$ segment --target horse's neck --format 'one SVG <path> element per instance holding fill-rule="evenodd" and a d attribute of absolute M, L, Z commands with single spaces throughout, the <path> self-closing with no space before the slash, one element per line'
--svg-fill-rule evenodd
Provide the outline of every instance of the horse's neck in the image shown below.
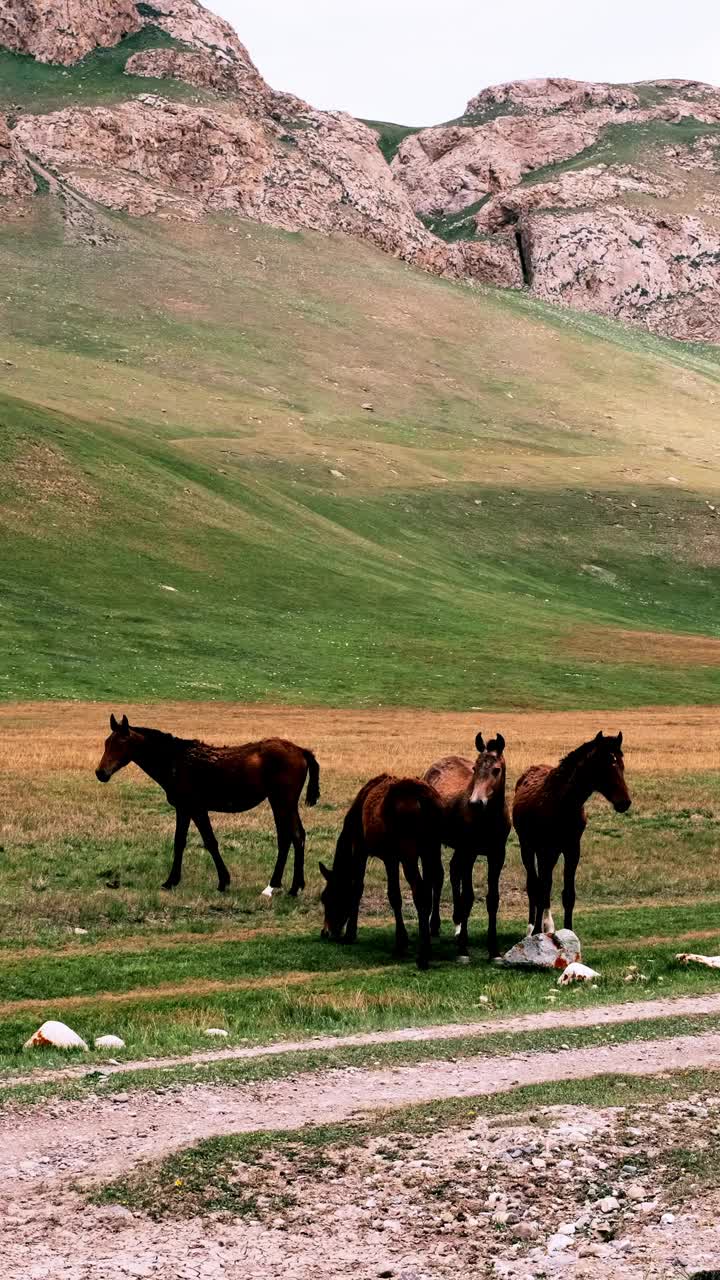
<path fill-rule="evenodd" d="M 175 761 L 174 753 L 164 744 L 160 744 L 149 740 L 145 740 L 140 744 L 134 747 L 133 760 L 149 777 L 163 788 L 167 788 L 170 781 Z"/>
<path fill-rule="evenodd" d="M 578 806 L 583 806 L 595 790 L 595 786 L 592 776 L 592 757 L 581 762 L 565 777 L 561 771 L 556 771 L 554 791 L 565 801 L 575 802 Z"/>

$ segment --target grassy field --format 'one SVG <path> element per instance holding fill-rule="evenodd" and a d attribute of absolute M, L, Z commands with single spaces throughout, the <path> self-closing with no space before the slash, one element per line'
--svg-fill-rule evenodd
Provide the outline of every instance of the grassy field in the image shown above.
<path fill-rule="evenodd" d="M 36 201 L 32 215 L 0 228 L 3 274 L 0 319 L 5 336 L 0 374 L 0 525 L 3 539 L 0 697 L 210 698 L 341 706 L 611 706 L 714 702 L 719 688 L 716 404 L 720 370 L 714 353 L 664 342 L 507 295 L 439 282 L 355 243 L 282 233 L 228 219 L 196 226 L 104 220 L 117 242 L 100 252 L 66 235 L 49 198 Z"/>
<path fill-rule="evenodd" d="M 321 804 L 304 812 L 308 833 L 308 888 L 300 900 L 260 898 L 275 853 L 271 819 L 264 806 L 246 816 L 218 818 L 218 836 L 234 877 L 230 893 L 218 896 L 208 857 L 191 838 L 182 887 L 170 896 L 159 890 L 170 856 L 172 816 L 159 789 L 133 767 L 102 788 L 93 775 L 106 733 L 106 705 L 19 704 L 0 710 L 0 1068 L 26 1071 L 30 1062 L 19 1047 L 45 1017 L 65 1018 L 87 1039 L 112 1030 L 126 1040 L 131 1058 L 208 1048 L 207 1026 L 226 1027 L 233 1045 L 277 1038 L 476 1019 L 548 1008 L 549 994 L 558 1010 L 622 1000 L 717 991 L 717 974 L 678 967 L 673 957 L 680 950 L 720 951 L 720 908 L 716 862 L 720 821 L 720 776 L 716 771 L 716 715 L 713 709 L 639 710 L 616 713 L 512 713 L 352 712 L 187 704 L 127 709 L 132 719 L 219 741 L 239 741 L 278 731 L 316 749 L 321 765 Z M 478 725 L 505 733 L 511 780 L 532 760 L 553 759 L 598 728 L 624 728 L 633 808 L 621 817 L 596 798 L 581 860 L 577 924 L 588 960 L 603 973 L 598 988 L 556 990 L 552 975 L 520 975 L 488 966 L 484 951 L 483 866 L 478 866 L 478 901 L 473 920 L 473 966 L 456 967 L 449 910 L 429 975 L 391 957 L 392 934 L 380 868 L 371 868 L 358 944 L 345 948 L 321 942 L 318 858 L 330 859 L 343 812 L 360 782 L 386 766 L 398 772 L 419 772 L 441 753 L 469 749 Z M 518 849 L 512 838 L 502 885 L 501 941 L 509 945 L 524 930 L 525 898 Z M 60 1064 L 62 1056 L 42 1055 L 34 1065 Z"/>

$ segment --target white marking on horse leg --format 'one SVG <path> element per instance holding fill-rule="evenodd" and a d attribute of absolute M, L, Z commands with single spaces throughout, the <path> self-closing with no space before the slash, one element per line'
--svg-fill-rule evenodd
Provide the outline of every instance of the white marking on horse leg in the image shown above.
<path fill-rule="evenodd" d="M 467 954 L 459 954 L 457 957 L 457 963 L 461 965 L 470 965 L 470 956 Z"/>
<path fill-rule="evenodd" d="M 544 933 L 551 934 L 555 932 L 555 926 L 553 917 L 550 908 L 544 910 L 543 914 L 542 927 Z"/>
<path fill-rule="evenodd" d="M 269 885 L 262 891 L 261 896 L 272 899 L 273 895 L 275 891 L 271 885 Z"/>
<path fill-rule="evenodd" d="M 461 934 L 462 930 L 462 925 L 459 924 L 455 926 L 454 932 L 454 936 L 457 937 Z"/>
<path fill-rule="evenodd" d="M 534 926 L 532 923 L 528 923 L 526 934 L 527 938 L 533 936 L 534 930 Z"/>

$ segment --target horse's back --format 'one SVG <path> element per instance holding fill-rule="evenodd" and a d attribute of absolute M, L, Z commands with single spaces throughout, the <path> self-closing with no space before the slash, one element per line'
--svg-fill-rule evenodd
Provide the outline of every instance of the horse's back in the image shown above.
<path fill-rule="evenodd" d="M 307 760 L 302 748 L 291 742 L 280 738 L 268 738 L 239 745 L 214 746 L 198 742 L 193 744 L 177 776 L 177 786 L 181 802 L 184 793 L 210 811 L 240 812 L 255 807 L 270 795 L 289 789 L 301 789 L 307 770 Z"/>
<path fill-rule="evenodd" d="M 422 779 L 413 777 L 400 778 L 386 773 L 366 786 L 362 801 L 362 832 L 367 851 L 372 855 L 382 857 L 389 852 L 393 852 L 399 844 L 409 843 L 424 847 L 439 841 L 439 829 L 441 817 L 441 805 L 434 788 Z"/>
<path fill-rule="evenodd" d="M 442 758 L 431 765 L 424 775 L 424 781 L 433 787 L 444 806 L 450 805 L 454 802 L 464 793 L 467 788 L 473 773 L 473 762 L 467 758 L 451 755 Z"/>
<path fill-rule="evenodd" d="M 553 769 L 550 765 L 541 764 L 529 767 L 518 779 L 515 786 L 515 792 L 513 804 L 513 819 L 522 818 L 526 814 L 530 814 L 541 806 L 544 798 L 546 782 Z"/>

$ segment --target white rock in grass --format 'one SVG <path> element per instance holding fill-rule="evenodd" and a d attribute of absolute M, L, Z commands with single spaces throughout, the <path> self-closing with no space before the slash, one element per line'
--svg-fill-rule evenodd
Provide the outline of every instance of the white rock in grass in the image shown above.
<path fill-rule="evenodd" d="M 578 961 L 574 961 L 568 965 L 558 980 L 558 985 L 567 985 L 574 982 L 586 982 L 595 980 L 599 978 L 600 974 L 588 966 Z"/>
<path fill-rule="evenodd" d="M 523 938 L 501 958 L 496 959 L 495 963 L 505 967 L 518 968 L 539 968 L 564 970 L 572 963 L 581 959 L 581 945 L 579 939 L 571 930 L 560 929 L 552 933 L 533 934 Z"/>
<path fill-rule="evenodd" d="M 38 1047 L 52 1047 L 62 1049 L 80 1049 L 88 1052 L 88 1044 L 70 1028 L 61 1022 L 51 1020 L 45 1022 L 25 1044 L 23 1048 L 28 1049 Z"/>
<path fill-rule="evenodd" d="M 681 963 L 686 965 L 690 963 L 716 969 L 720 969 L 720 956 L 708 956 L 691 953 L 681 953 L 676 955 L 676 960 Z"/>
<path fill-rule="evenodd" d="M 212 1037 L 227 1038 L 229 1034 L 227 1030 L 213 1027 L 205 1030 L 205 1034 Z"/>
<path fill-rule="evenodd" d="M 125 1042 L 119 1037 L 111 1034 L 98 1037 L 94 1040 L 94 1047 L 98 1049 L 122 1049 L 126 1047 Z"/>

